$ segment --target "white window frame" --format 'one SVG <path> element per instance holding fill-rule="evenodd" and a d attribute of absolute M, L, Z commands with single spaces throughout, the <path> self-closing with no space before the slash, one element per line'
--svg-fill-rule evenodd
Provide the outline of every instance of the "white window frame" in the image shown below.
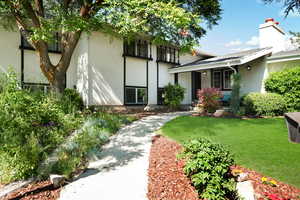
<path fill-rule="evenodd" d="M 232 88 L 232 84 L 231 77 L 233 73 L 233 70 L 224 70 L 223 73 L 223 89 L 227 90 L 231 90 Z M 230 87 L 225 87 L 226 85 L 225 81 L 226 83 L 226 75 L 225 77 L 226 72 L 227 72 L 231 73 L 229 77 L 229 83 Z"/>

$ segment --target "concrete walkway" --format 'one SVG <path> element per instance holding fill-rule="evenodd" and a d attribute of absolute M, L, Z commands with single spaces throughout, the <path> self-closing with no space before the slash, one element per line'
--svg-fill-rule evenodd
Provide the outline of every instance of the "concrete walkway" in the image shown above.
<path fill-rule="evenodd" d="M 148 159 L 151 145 L 151 138 L 156 130 L 157 130 L 167 122 L 181 115 L 188 115 L 188 112 L 178 112 L 146 117 L 127 126 L 121 129 L 116 135 L 112 137 L 110 142 L 102 148 L 102 152 L 96 152 L 91 156 L 88 170 L 79 177 L 73 182 L 68 185 L 62 190 L 60 200 L 92 200 L 96 199 L 103 200 L 118 200 L 122 199 L 129 200 L 146 200 L 147 186 L 148 180 L 147 171 L 149 163 Z"/>

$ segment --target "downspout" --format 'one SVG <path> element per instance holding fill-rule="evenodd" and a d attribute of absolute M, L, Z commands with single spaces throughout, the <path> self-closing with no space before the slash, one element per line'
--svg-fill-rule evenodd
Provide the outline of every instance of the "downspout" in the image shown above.
<path fill-rule="evenodd" d="M 235 75 L 236 73 L 237 75 L 237 70 L 233 67 L 231 66 L 229 62 L 227 63 L 227 67 L 233 70 Z"/>

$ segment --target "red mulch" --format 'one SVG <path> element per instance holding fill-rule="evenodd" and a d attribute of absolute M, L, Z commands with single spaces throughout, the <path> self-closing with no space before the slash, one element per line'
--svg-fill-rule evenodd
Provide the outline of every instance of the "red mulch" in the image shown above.
<path fill-rule="evenodd" d="M 272 195 L 274 196 L 274 200 L 293 200 L 300 199 L 300 189 L 298 189 L 292 186 L 278 181 L 270 177 L 266 177 L 269 180 L 274 180 L 277 182 L 277 186 L 275 187 L 265 184 L 262 183 L 262 177 L 265 177 L 261 174 L 252 170 L 239 166 L 234 166 L 230 168 L 233 169 L 241 170 L 245 173 L 249 173 L 249 179 L 252 180 L 255 192 L 261 196 L 259 199 L 262 200 L 267 199 L 269 198 L 264 198 L 268 195 L 266 194 Z M 277 199 L 275 197 L 276 195 Z"/>
<path fill-rule="evenodd" d="M 151 148 L 150 157 L 150 163 L 148 173 L 149 176 L 148 191 L 147 197 L 148 195 L 149 200 L 199 200 L 198 195 L 196 191 L 192 186 L 190 181 L 183 172 L 184 162 L 176 160 L 176 154 L 181 150 L 181 146 L 175 142 L 164 137 L 160 136 L 155 136 L 152 141 L 153 143 Z"/>
<path fill-rule="evenodd" d="M 53 188 L 53 187 L 50 181 L 40 181 L 42 182 L 38 182 L 30 184 L 27 186 L 21 189 L 16 191 L 11 194 L 3 199 L 4 200 L 54 200 L 58 199 L 61 189 L 62 188 Z"/>

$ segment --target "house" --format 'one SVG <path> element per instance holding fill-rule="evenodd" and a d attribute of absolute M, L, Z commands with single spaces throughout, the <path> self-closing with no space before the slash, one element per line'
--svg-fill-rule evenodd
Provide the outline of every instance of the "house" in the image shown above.
<path fill-rule="evenodd" d="M 157 46 L 150 43 L 149 41 L 140 39 L 129 43 L 122 40 L 100 32 L 94 32 L 90 34 L 83 34 L 74 52 L 66 77 L 66 87 L 71 88 L 76 88 L 82 96 L 86 105 L 118 106 L 129 105 L 155 105 L 163 103 L 162 97 L 163 89 L 168 83 L 173 83 L 177 82 L 187 88 L 186 94 L 182 104 L 190 104 L 191 100 L 191 80 L 190 73 L 170 74 L 167 69 L 180 64 L 212 57 L 211 55 L 205 53 L 199 52 L 195 55 L 189 54 L 180 55 L 177 47 L 173 46 Z M 4 30 L 0 30 L 0 69 L 5 72 L 10 65 L 17 73 L 19 79 L 25 88 L 41 88 L 46 91 L 49 86 L 48 82 L 42 73 L 39 66 L 39 57 L 27 41 L 16 31 L 9 32 Z M 50 58 L 54 64 L 58 62 L 61 50 L 59 43 L 54 43 L 49 46 Z M 55 37 L 59 37 L 58 33 Z"/>
<path fill-rule="evenodd" d="M 190 105 L 195 98 L 197 89 L 213 87 L 219 88 L 225 93 L 231 93 L 231 81 L 230 77 L 235 70 L 241 74 L 242 94 L 250 92 L 264 92 L 264 81 L 268 76 L 270 72 L 281 70 L 286 67 L 291 67 L 300 64 L 300 50 L 287 51 L 285 33 L 273 19 L 269 19 L 259 27 L 260 39 L 260 48 L 235 53 L 222 56 L 214 56 L 200 51 L 195 54 L 179 54 L 177 46 L 157 46 L 146 40 L 140 39 L 128 43 L 121 39 L 99 32 L 94 32 L 90 34 L 83 34 L 74 52 L 69 69 L 66 76 L 66 88 L 76 88 L 83 98 L 86 105 L 117 106 L 132 106 L 159 105 L 163 103 L 163 89 L 168 83 L 179 84 L 186 89 L 183 105 Z M 17 73 L 23 87 L 48 89 L 49 85 L 39 66 L 39 58 L 33 48 L 21 37 L 19 32 L 0 30 L 0 69 L 5 72 L 10 65 Z M 54 43 L 49 46 L 50 57 L 53 62 L 58 62 L 61 50 L 59 43 Z M 59 38 L 58 33 L 54 36 Z"/>
<path fill-rule="evenodd" d="M 280 27 L 278 22 L 271 18 L 265 20 L 265 23 L 259 26 L 259 48 L 228 54 L 223 56 L 219 56 L 203 60 L 202 59 L 170 68 L 169 73 L 173 74 L 188 73 L 192 73 L 192 99 L 196 99 L 196 90 L 200 88 L 211 88 L 209 87 L 219 88 L 226 95 L 230 95 L 231 89 L 231 81 L 230 77 L 235 71 L 240 73 L 241 77 L 241 96 L 250 92 L 265 92 L 264 87 L 264 80 L 268 77 L 271 72 L 276 72 L 288 67 L 300 66 L 300 50 L 295 48 L 291 50 L 291 46 L 286 39 L 285 32 Z"/>

